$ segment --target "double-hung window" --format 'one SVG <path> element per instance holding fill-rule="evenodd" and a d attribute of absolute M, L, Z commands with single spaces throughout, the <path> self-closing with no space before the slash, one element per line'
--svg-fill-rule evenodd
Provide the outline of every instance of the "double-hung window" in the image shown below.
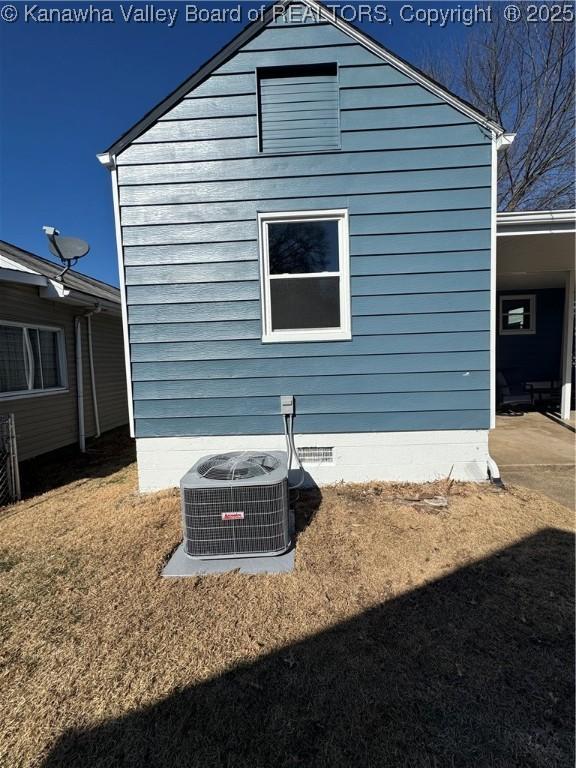
<path fill-rule="evenodd" d="M 40 326 L 32 326 L 0 321 L 0 398 L 4 396 L 19 396 L 61 390 L 66 387 L 66 370 L 64 336 L 62 329 Z"/>
<path fill-rule="evenodd" d="M 259 229 L 261 258 L 263 341 L 322 341 L 351 339 L 348 215 L 346 210 L 259 214 Z"/>
<path fill-rule="evenodd" d="M 536 333 L 536 303 L 534 294 L 529 294 L 525 295 L 500 295 L 500 335 L 528 335 Z"/>

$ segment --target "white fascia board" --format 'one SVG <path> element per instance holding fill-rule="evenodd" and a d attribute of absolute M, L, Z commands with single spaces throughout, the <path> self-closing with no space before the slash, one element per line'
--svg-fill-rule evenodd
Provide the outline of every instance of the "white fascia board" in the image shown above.
<path fill-rule="evenodd" d="M 314 0 L 300 0 L 323 18 L 328 21 L 377 56 L 468 117 L 492 132 L 495 138 L 511 135 L 512 139 L 507 143 L 512 143 L 515 134 L 506 134 L 501 126 L 467 104 L 419 71 L 395 56 L 373 40 Z"/>
<path fill-rule="evenodd" d="M 5 282 L 42 287 L 46 286 L 48 281 L 46 277 L 34 272 L 19 269 L 15 269 L 0 267 L 0 282 Z"/>

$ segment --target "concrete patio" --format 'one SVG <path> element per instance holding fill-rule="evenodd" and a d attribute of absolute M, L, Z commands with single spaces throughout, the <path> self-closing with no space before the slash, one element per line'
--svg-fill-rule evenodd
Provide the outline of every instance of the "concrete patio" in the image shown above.
<path fill-rule="evenodd" d="M 531 412 L 516 416 L 498 416 L 496 428 L 490 435 L 490 452 L 500 469 L 503 482 L 520 485 L 543 493 L 571 509 L 575 509 L 575 434 L 573 430 L 574 417 L 569 424 L 558 422 L 554 416 L 536 412 Z"/>

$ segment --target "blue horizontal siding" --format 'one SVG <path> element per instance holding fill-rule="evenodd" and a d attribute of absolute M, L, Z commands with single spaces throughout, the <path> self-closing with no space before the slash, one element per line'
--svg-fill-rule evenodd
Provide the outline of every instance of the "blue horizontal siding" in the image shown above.
<path fill-rule="evenodd" d="M 489 311 L 479 312 L 437 313 L 432 316 L 426 315 L 407 315 L 390 316 L 382 315 L 354 317 L 352 330 L 354 335 L 424 334 L 432 332 L 477 331 L 489 330 Z M 214 341 L 240 339 L 260 339 L 262 334 L 260 318 L 252 320 L 238 320 L 202 322 L 159 323 L 135 324 L 130 329 L 130 340 L 135 343 L 201 340 Z"/>
<path fill-rule="evenodd" d="M 237 320 L 221 320 L 205 322 L 181 323 L 161 323 L 155 322 L 132 325 L 129 330 L 129 338 L 132 343 L 144 342 L 187 341 L 192 338 L 199 341 L 214 341 L 240 339 L 260 339 L 262 334 L 261 320 Z"/>
<path fill-rule="evenodd" d="M 183 100 L 161 119 L 166 120 L 210 118 L 254 116 L 255 112 L 255 92 L 234 96 L 217 96 Z"/>
<path fill-rule="evenodd" d="M 360 296 L 352 298 L 352 312 L 353 320 L 368 316 L 396 316 L 421 314 L 428 317 L 434 322 L 433 314 L 441 313 L 464 313 L 470 311 L 488 311 L 489 303 L 489 291 L 469 291 L 431 294 L 409 294 L 374 296 Z M 260 319 L 260 300 L 238 301 L 211 301 L 133 305 L 128 307 L 129 322 L 132 326 L 143 323 L 199 322 Z"/>
<path fill-rule="evenodd" d="M 485 275 L 477 275 L 487 267 L 485 251 L 473 251 L 468 254 L 442 254 L 435 260 L 431 254 L 407 254 L 400 256 L 369 256 L 352 258 L 351 270 L 353 277 L 352 290 L 354 295 L 364 295 L 367 284 L 372 285 L 377 293 L 381 294 L 398 292 L 398 286 L 408 288 L 409 292 L 448 290 L 455 285 L 459 289 L 477 289 L 477 279 L 485 280 Z M 257 260 L 247 262 L 213 263 L 126 267 L 126 286 L 166 285 L 166 300 L 172 293 L 172 286 L 183 284 L 209 284 L 236 281 L 247 281 L 255 284 L 259 277 L 259 266 Z M 399 282 L 397 275 L 414 274 L 414 283 Z M 376 280 L 368 282 L 364 278 L 372 275 Z M 464 272 L 475 272 L 472 276 L 460 274 Z M 256 284 L 253 291 L 259 291 Z M 436 272 L 433 278 L 428 276 Z"/>
<path fill-rule="evenodd" d="M 348 207 L 351 219 L 350 224 L 356 226 L 357 217 L 369 214 L 387 215 L 386 222 L 387 229 L 396 221 L 402 226 L 396 232 L 406 232 L 407 222 L 415 222 L 409 226 L 412 230 L 419 225 L 420 213 L 430 213 L 428 227 L 446 227 L 447 223 L 439 212 L 449 211 L 451 229 L 455 220 L 466 224 L 469 210 L 486 211 L 489 222 L 489 208 L 486 208 L 486 188 L 465 189 L 428 192 L 414 192 L 401 195 L 383 194 L 373 194 L 323 197 L 313 198 L 316 209 L 324 209 Z M 127 226 L 191 223 L 244 221 L 253 219 L 255 212 L 309 210 L 311 197 L 274 200 L 261 200 L 165 205 L 131 206 L 122 208 L 122 225 Z M 457 207 L 457 197 L 463 197 L 468 208 L 462 209 Z M 125 247 L 126 254 L 133 254 L 136 249 Z M 235 249 L 229 246 L 227 252 L 234 253 Z M 391 219 L 391 214 L 397 215 L 396 219 Z M 403 218 L 397 214 L 406 214 Z M 211 253 L 211 261 L 215 258 Z"/>
<path fill-rule="evenodd" d="M 490 421 L 488 408 L 477 410 L 459 410 L 390 413 L 303 415 L 295 419 L 295 431 L 302 434 L 325 433 L 374 432 L 420 430 L 428 430 L 488 429 Z M 163 436 L 281 434 L 282 428 L 280 416 L 264 416 L 256 418 L 238 416 L 236 417 L 223 417 L 168 419 L 136 419 L 136 437 L 159 437 Z"/>
<path fill-rule="evenodd" d="M 399 334 L 388 336 L 359 336 L 348 342 L 320 342 L 269 344 L 264 351 L 262 342 L 251 340 L 223 340 L 216 344 L 204 341 L 148 343 L 131 344 L 131 358 L 133 362 L 216 360 L 245 361 L 249 359 L 258 359 L 265 355 L 268 359 L 296 357 L 323 357 L 333 358 L 341 355 L 352 356 L 358 355 L 407 354 L 430 352 L 444 352 L 474 350 L 485 350 L 489 348 L 489 336 L 487 332 L 455 332 L 449 333 Z"/>
<path fill-rule="evenodd" d="M 118 171 L 119 184 L 123 185 L 155 183 L 198 182 L 220 179 L 233 180 L 306 176 L 310 169 L 310 158 L 306 156 L 266 156 L 237 160 L 184 163 L 135 166 L 121 166 Z M 490 162 L 490 148 L 483 145 L 474 146 L 425 149 L 395 150 L 365 153 L 330 153 L 318 155 L 314 160 L 314 176 L 370 173 L 469 166 L 487 166 Z M 325 130 L 320 124 L 319 131 Z"/>
<path fill-rule="evenodd" d="M 489 165 L 479 167 L 451 168 L 360 174 L 313 176 L 308 174 L 290 179 L 260 179 L 257 184 L 250 180 L 231 180 L 191 183 L 178 183 L 120 186 L 120 201 L 122 205 L 184 203 L 217 201 L 221 202 L 252 199 L 257 195 L 258 199 L 287 198 L 287 188 L 294 197 L 367 194 L 372 193 L 407 193 L 418 191 L 456 189 L 490 186 L 491 169 Z M 460 195 L 460 208 L 463 199 Z"/>
<path fill-rule="evenodd" d="M 446 104 L 419 106 L 377 109 L 349 110 L 343 110 L 341 114 L 341 126 L 343 131 L 356 130 L 378 129 L 424 127 L 422 126 L 458 124 L 462 122 L 462 115 Z"/>
<path fill-rule="evenodd" d="M 467 391 L 400 393 L 346 394 L 331 394 L 330 398 L 320 395 L 299 395 L 297 406 L 297 415 L 332 414 L 359 414 L 416 411 L 480 410 L 489 407 L 489 390 L 469 390 Z M 164 400 L 135 400 L 135 417 L 144 419 L 185 418 L 250 416 L 268 416 L 277 417 L 279 409 L 279 398 L 262 396 L 258 397 L 247 396 L 242 398 L 225 397 L 195 398 Z"/>
<path fill-rule="evenodd" d="M 450 125 L 414 127 L 408 131 L 404 128 L 387 130 L 384 143 L 379 131 L 355 130 L 341 134 L 342 151 L 369 151 L 462 146 L 481 143 L 485 138 L 483 130 L 479 125 L 464 122 Z M 193 139 L 175 143 L 167 142 L 142 142 L 131 146 L 118 157 L 119 166 L 152 163 L 170 163 L 194 161 L 240 159 L 254 156 L 257 152 L 257 143 L 255 134 L 245 138 Z M 302 140 L 302 152 L 306 149 L 308 140 Z M 298 145 L 295 144 L 294 153 L 298 153 Z"/>
<path fill-rule="evenodd" d="M 352 298 L 352 316 L 387 314 L 398 315 L 416 312 L 429 315 L 440 312 L 458 312 L 487 310 L 489 306 L 489 291 L 487 285 L 484 290 L 478 290 L 463 292 L 443 292 L 422 294 L 414 293 L 409 293 L 394 295 L 358 296 Z"/>
<path fill-rule="evenodd" d="M 402 85 L 412 85 L 413 81 L 408 77 L 393 67 L 379 60 L 375 60 L 370 66 L 340 63 L 339 74 L 340 88 L 377 86 L 384 89 L 395 86 Z"/>
<path fill-rule="evenodd" d="M 449 242 L 445 250 L 456 250 L 458 246 L 454 246 L 453 233 L 458 232 L 458 242 L 463 249 L 475 249 L 489 246 L 490 211 L 485 209 L 481 211 L 466 211 L 459 215 L 451 211 L 436 212 L 429 214 L 405 214 L 389 217 L 384 214 L 366 214 L 355 216 L 350 223 L 351 244 L 352 256 L 355 252 L 364 253 L 366 242 L 363 238 L 369 235 L 379 239 L 375 241 L 380 253 L 405 253 L 424 250 L 418 244 L 422 236 L 434 232 L 435 242 Z M 250 221 L 221 221 L 204 223 L 149 225 L 124 227 L 123 236 L 126 245 L 168 245 L 181 243 L 190 244 L 238 243 L 248 240 L 256 242 L 258 231 L 256 219 L 257 211 L 255 205 Z M 400 240 L 388 240 L 385 246 L 380 244 L 381 238 L 393 236 L 405 236 Z M 478 232 L 488 232 L 484 245 L 478 245 Z M 393 244 L 398 242 L 402 244 L 397 250 Z M 257 249 L 253 248 L 254 259 L 257 257 Z M 405 242 L 409 243 L 407 250 Z"/>
<path fill-rule="evenodd" d="M 221 321 L 234 320 L 260 319 L 260 300 L 252 301 L 226 301 L 186 303 L 179 304 L 167 303 L 152 305 L 137 305 L 128 307 L 128 317 L 131 328 L 140 323 L 191 322 Z"/>
<path fill-rule="evenodd" d="M 327 23 L 294 26 L 280 22 L 265 30 L 221 66 L 118 158 L 137 436 L 280 433 L 277 395 L 291 393 L 297 396 L 296 430 L 301 433 L 454 429 L 486 429 L 489 425 L 489 385 L 491 145 L 485 130 Z M 353 339 L 348 342 L 262 344 L 261 312 L 256 216 L 257 212 L 344 208 L 349 210 Z M 317 73 L 309 73 L 304 80 L 265 81 L 260 93 L 266 153 L 258 153 L 257 75 L 264 67 L 337 63 L 338 93 Z M 343 151 L 324 151 L 326 132 L 340 140 Z M 335 96 L 340 104 L 334 117 Z"/>
<path fill-rule="evenodd" d="M 259 284 L 254 281 L 234 282 L 188 284 L 174 285 L 127 286 L 127 304 L 154 304 L 167 301 L 172 303 L 198 301 L 202 302 L 209 301 L 239 301 L 259 299 Z"/>
<path fill-rule="evenodd" d="M 428 393 L 473 390 L 489 390 L 489 371 L 450 372 L 413 373 L 405 374 L 362 374 L 327 376 L 291 376 L 264 378 L 191 380 L 185 383 L 181 381 L 136 381 L 133 386 L 135 400 L 169 400 L 182 398 L 183 393 L 192 398 L 237 398 L 280 395 L 289 392 L 295 396 L 315 394 L 324 396 L 327 390 L 332 394 L 395 393 L 400 395 L 412 392 Z"/>
<path fill-rule="evenodd" d="M 393 88 L 376 87 L 372 88 L 353 88 L 343 89 L 340 98 L 340 103 L 342 110 L 393 107 L 407 107 L 424 104 L 439 104 L 443 103 L 439 98 L 413 82 L 412 84 Z"/>
<path fill-rule="evenodd" d="M 452 211 L 441 211 L 428 214 L 407 213 L 388 216 L 384 214 L 365 214 L 355 216 L 350 223 L 352 256 L 359 247 L 364 248 L 366 241 L 358 238 L 369 235 L 378 236 L 381 241 L 380 253 L 390 252 L 391 235 L 414 235 L 408 240 L 412 243 L 424 234 L 436 232 L 451 239 L 454 232 L 479 232 L 490 228 L 490 209 L 483 209 L 479 211 L 467 211 L 460 214 Z M 156 245 L 214 243 L 252 241 L 257 242 L 257 207 L 253 206 L 251 220 L 180 224 L 126 226 L 122 231 L 125 245 Z M 486 247 L 476 245 L 476 235 L 460 235 L 461 246 L 470 249 Z M 210 260 L 210 256 L 206 249 L 204 261 Z M 257 259 L 257 248 L 253 247 L 253 257 Z M 220 266 L 220 271 L 226 275 L 226 266 Z M 397 252 L 409 252 L 400 246 Z M 411 244 L 408 250 L 414 250 Z"/>
<path fill-rule="evenodd" d="M 424 232 L 401 234 L 358 235 L 351 238 L 351 249 L 355 255 L 376 255 L 410 253 L 458 251 L 471 250 L 486 250 L 490 248 L 491 242 L 491 230 L 487 228 L 464 231 Z"/>
<path fill-rule="evenodd" d="M 272 27 L 266 28 L 244 46 L 241 52 L 266 51 L 275 51 L 280 48 L 296 50 L 303 47 L 327 46 L 332 45 L 336 46 L 347 45 L 362 50 L 353 39 L 329 23 L 328 25 L 315 25 L 294 29 L 280 29 Z M 331 61 L 330 57 L 325 61 Z"/>
<path fill-rule="evenodd" d="M 324 375 L 398 373 L 420 373 L 447 371 L 489 371 L 489 351 L 479 351 L 410 354 L 316 357 L 301 357 L 291 358 L 265 357 L 258 359 L 244 359 L 241 364 L 229 361 L 203 360 L 172 362 L 132 363 L 133 381 L 172 381 L 198 379 L 241 379 L 255 377 L 309 376 Z M 185 384 L 182 391 L 191 395 L 193 390 Z"/>
<path fill-rule="evenodd" d="M 185 243 L 183 244 L 157 245 L 129 246 L 124 247 L 124 261 L 127 267 L 134 266 L 190 264 L 198 264 L 205 263 L 207 258 L 207 249 L 205 243 Z M 255 244 L 253 240 L 241 241 L 210 243 L 208 257 L 211 263 L 221 262 L 248 261 L 255 260 Z"/>
<path fill-rule="evenodd" d="M 463 123 L 456 123 L 449 125 L 432 125 L 417 127 L 412 127 L 408 130 L 387 127 L 384 139 L 380 130 L 349 130 L 342 133 L 342 151 L 374 151 L 382 148 L 383 143 L 388 150 L 443 147 L 451 146 L 455 147 L 481 143 L 485 138 L 482 130 L 477 124 Z"/>
<path fill-rule="evenodd" d="M 341 65 L 373 65 L 379 63 L 380 59 L 359 45 L 346 43 L 341 45 L 310 47 L 303 47 L 298 49 L 270 51 L 240 51 L 216 70 L 219 74 L 248 73 L 258 68 L 291 66 L 330 63 L 336 61 Z"/>
<path fill-rule="evenodd" d="M 370 276 L 353 277 L 351 281 L 351 291 L 353 296 L 425 293 L 474 290 L 483 291 L 489 290 L 490 280 L 489 271 L 482 271 L 412 274 L 409 279 L 402 275 Z M 256 300 L 260 298 L 259 281 L 239 281 L 231 282 L 137 285 L 127 285 L 127 304 L 156 304 L 164 301 L 173 303 L 199 301 L 233 301 Z"/>
<path fill-rule="evenodd" d="M 204 284 L 203 291 L 208 291 L 208 284 L 235 281 L 257 281 L 259 276 L 259 267 L 256 259 L 249 262 L 187 264 L 170 265 L 126 267 L 126 286 L 158 286 L 163 284 L 172 286 L 180 284 Z M 164 294 L 167 301 L 173 290 L 167 287 Z M 196 291 L 191 297 L 199 295 Z M 253 294 L 257 287 L 250 292 Z M 229 295 L 227 288 L 225 293 Z M 208 259 L 209 254 L 205 254 Z"/>
<path fill-rule="evenodd" d="M 193 120 L 164 120 L 160 121 L 150 128 L 145 134 L 146 142 L 163 142 L 217 139 L 221 137 L 232 138 L 243 138 L 257 136 L 257 123 L 256 114 L 240 117 L 229 117 L 216 120 L 209 118 Z M 136 143 L 144 141 L 142 137 L 134 142 Z"/>
<path fill-rule="evenodd" d="M 355 256 L 351 260 L 351 272 L 352 276 L 373 275 L 380 275 L 464 271 L 473 271 L 486 269 L 488 263 L 487 258 L 488 254 L 486 250 L 474 250 L 467 252 L 449 252 L 415 253 L 396 255 L 383 255 Z"/>

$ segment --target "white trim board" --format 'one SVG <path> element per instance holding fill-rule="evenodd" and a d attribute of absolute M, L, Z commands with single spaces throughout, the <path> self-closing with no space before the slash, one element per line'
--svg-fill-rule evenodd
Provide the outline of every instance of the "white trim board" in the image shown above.
<path fill-rule="evenodd" d="M 117 253 L 122 322 L 126 379 L 130 436 L 135 437 L 134 423 L 133 392 L 132 385 L 130 351 L 127 302 L 126 293 L 124 260 L 119 198 L 117 171 L 115 166 L 110 168 L 111 172 L 115 234 Z"/>
<path fill-rule="evenodd" d="M 334 460 L 328 464 L 303 464 L 311 479 L 320 486 L 340 482 L 396 481 L 403 482 L 426 482 L 448 477 L 458 480 L 481 482 L 487 480 L 488 448 L 488 430 L 450 430 L 446 431 L 314 434 L 296 435 L 296 447 L 332 447 Z M 285 450 L 284 435 L 136 438 L 140 491 L 147 492 L 178 486 L 180 479 L 198 459 L 210 454 L 238 450 Z"/>

